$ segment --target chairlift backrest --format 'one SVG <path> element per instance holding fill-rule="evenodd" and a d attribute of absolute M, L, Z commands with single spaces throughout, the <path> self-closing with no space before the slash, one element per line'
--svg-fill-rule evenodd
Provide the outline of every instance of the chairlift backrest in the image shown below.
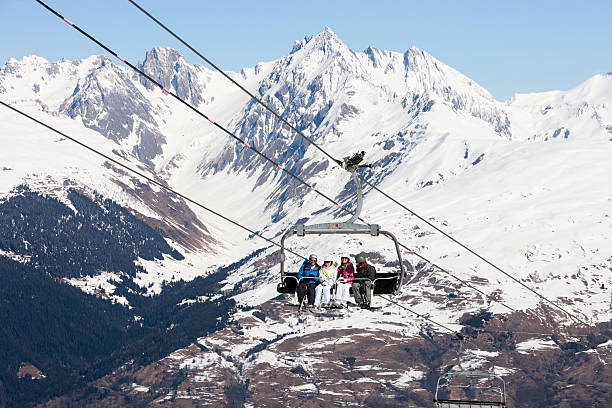
<path fill-rule="evenodd" d="M 297 287 L 298 283 L 297 276 L 297 272 L 285 272 L 284 277 L 283 275 L 282 280 L 277 286 L 277 292 L 284 294 L 292 294 L 296 292 Z"/>
<path fill-rule="evenodd" d="M 458 408 L 475 407 L 498 408 L 506 408 L 506 396 L 505 383 L 501 377 L 493 374 L 476 371 L 465 371 L 460 371 L 447 373 L 440 376 L 437 383 L 434 401 L 436 407 L 443 408 Z"/>

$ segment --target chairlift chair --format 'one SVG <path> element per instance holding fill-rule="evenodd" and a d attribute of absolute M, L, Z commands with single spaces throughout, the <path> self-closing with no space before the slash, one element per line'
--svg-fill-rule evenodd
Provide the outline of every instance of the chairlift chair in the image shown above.
<path fill-rule="evenodd" d="M 434 400 L 435 406 L 439 408 L 506 408 L 506 389 L 504 380 L 501 376 L 474 370 L 464 370 L 461 366 L 460 362 L 462 343 L 466 340 L 463 335 L 456 333 L 459 341 L 458 355 L 459 363 L 459 370 L 450 372 L 443 374 L 438 378 Z"/>
<path fill-rule="evenodd" d="M 437 383 L 434 401 L 436 407 L 443 408 L 464 408 L 468 407 L 481 408 L 506 408 L 506 402 L 505 381 L 499 376 L 494 374 L 471 370 L 465 371 L 461 371 L 446 373 L 440 376 Z"/>
<path fill-rule="evenodd" d="M 351 173 L 355 182 L 357 191 L 357 209 L 351 218 L 345 222 L 325 223 L 308 225 L 300 223 L 291 228 L 282 236 L 280 250 L 280 263 L 281 281 L 277 287 L 277 292 L 285 294 L 294 294 L 298 285 L 297 272 L 289 272 L 285 270 L 285 240 L 294 235 L 301 237 L 312 234 L 325 235 L 353 235 L 357 234 L 368 235 L 375 237 L 382 235 L 391 239 L 394 243 L 398 258 L 399 268 L 398 272 L 376 273 L 376 277 L 372 282 L 374 295 L 387 294 L 395 294 L 402 285 L 405 271 L 397 239 L 391 232 L 382 230 L 378 224 L 356 224 L 355 221 L 359 218 L 363 202 L 363 195 L 360 180 L 356 169 L 371 166 L 358 164 L 363 160 L 365 152 L 361 152 L 338 162 L 342 167 Z"/>

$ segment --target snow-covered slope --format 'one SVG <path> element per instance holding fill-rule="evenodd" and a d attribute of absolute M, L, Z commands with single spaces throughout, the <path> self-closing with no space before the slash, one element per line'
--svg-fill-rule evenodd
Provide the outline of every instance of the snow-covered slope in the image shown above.
<path fill-rule="evenodd" d="M 338 159 L 364 149 L 373 168 L 361 175 L 513 276 L 591 325 L 591 340 L 567 364 L 605 373 L 599 354 L 609 356 L 609 347 L 598 346 L 612 315 L 612 221 L 612 74 L 597 75 L 569 91 L 517 95 L 507 102 L 497 101 L 474 81 L 413 46 L 403 54 L 369 47 L 362 52 L 351 51 L 329 28 L 295 43 L 288 55 L 230 75 Z M 276 247 L 254 252 L 268 244 L 157 187 L 147 185 L 122 170 L 7 109 L 0 109 L 0 195 L 12 195 L 20 183 L 70 204 L 66 197 L 70 188 L 114 200 L 158 230 L 187 257 L 140 262 L 144 269 L 133 281 L 150 293 L 162 291 L 162 282 L 205 275 L 219 267 L 237 261 L 221 285 L 245 310 L 235 314 L 235 325 L 175 353 L 157 365 L 169 379 L 178 369 L 189 371 L 184 389 L 169 390 L 147 377 L 150 367 L 134 372 L 136 384 L 124 393 L 155 395 L 162 402 L 178 396 L 194 400 L 215 394 L 226 403 L 232 390 L 252 390 L 272 403 L 276 398 L 258 374 L 278 371 L 284 396 L 326 395 L 326 401 L 347 401 L 342 386 L 302 379 L 345 376 L 360 383 L 353 404 L 365 404 L 364 396 L 387 386 L 417 405 L 432 398 L 423 387 L 432 384 L 433 372 L 448 364 L 448 356 L 439 357 L 443 344 L 432 345 L 417 336 L 433 339 L 444 331 L 378 297 L 374 302 L 384 308 L 367 314 L 341 313 L 329 321 L 292 317 L 290 297 L 275 300 L 278 272 Z M 10 60 L 0 69 L 0 99 L 170 186 L 217 211 L 275 240 L 295 222 L 319 222 L 346 218 L 335 206 L 265 161 L 208 122 L 131 71 L 102 56 L 52 62 L 34 56 Z M 406 251 L 403 255 L 413 269 L 396 300 L 418 313 L 456 329 L 469 326 L 463 320 L 487 310 L 495 315 L 489 325 L 508 330 L 578 332 L 569 318 L 376 192 L 366 188 L 363 217 L 393 232 L 402 243 L 499 301 L 495 303 Z M 174 49 L 156 48 L 148 52 L 139 67 L 206 115 L 349 209 L 355 203 L 354 186 L 347 174 L 216 72 L 190 63 Z M 469 366 L 495 365 L 490 369 L 523 381 L 523 372 L 540 382 L 542 375 L 523 355 L 541 343 L 545 361 L 574 348 L 572 339 L 511 340 L 499 335 L 492 340 L 477 338 L 482 348 L 491 343 L 505 351 L 469 350 Z M 393 270 L 396 259 L 388 240 L 365 237 L 311 237 L 287 243 L 295 252 L 332 259 L 364 252 L 379 271 Z M 94 293 L 112 292 L 115 275 L 102 270 L 98 276 L 80 278 L 71 283 Z M 295 352 L 318 344 L 322 354 L 312 358 Z M 186 308 L 200 301 L 197 296 L 178 303 Z M 288 267 L 297 268 L 302 260 L 291 256 Z M 378 360 L 355 365 L 355 356 Z M 329 335 L 344 339 L 341 343 L 326 341 Z M 407 361 L 395 359 L 403 352 Z M 1 256 L 16 257 L 6 250 Z"/>
<path fill-rule="evenodd" d="M 363 149 L 374 168 L 363 176 L 520 279 L 579 312 L 599 320 L 609 318 L 610 258 L 608 250 L 612 191 L 605 178 L 610 171 L 612 74 L 597 75 L 569 92 L 517 95 L 507 103 L 499 102 L 475 82 L 421 50 L 411 46 L 404 54 L 369 47 L 362 52 L 351 51 L 329 28 L 297 42 L 286 57 L 230 74 L 333 155 L 341 157 Z M 268 236 L 275 237 L 298 220 L 323 221 L 340 214 L 329 203 L 261 159 L 179 103 L 122 66 L 117 66 L 105 57 L 51 63 L 35 56 L 6 62 L 0 73 L 0 93 L 2 99 L 122 160 L 142 167 L 178 190 Z M 216 73 L 198 65 L 192 65 L 174 50 L 158 48 L 148 52 L 140 67 L 203 112 L 328 195 L 349 206 L 354 200 L 349 176 Z M 16 185 L 27 181 L 49 191 L 69 180 L 111 198 L 150 218 L 163 218 L 161 209 L 134 192 L 136 186 L 130 177 L 82 153 L 75 147 L 5 110 L 2 114 L 2 190 L 5 195 Z M 364 216 L 392 230 L 404 242 L 466 279 L 477 278 L 485 292 L 501 291 L 502 299 L 517 308 L 535 308 L 539 300 L 418 221 L 374 191 L 366 194 Z M 263 243 L 193 207 L 217 241 L 223 244 L 206 254 L 207 264 L 218 265 L 245 256 Z M 342 253 L 379 252 L 387 262 L 392 262 L 392 251 L 378 241 L 329 239 L 294 244 L 295 249 L 306 254 L 313 251 L 335 257 Z M 427 296 L 427 280 L 416 280 L 409 291 Z M 233 278 L 236 282 L 256 273 L 244 266 Z M 436 277 L 451 284 L 447 275 Z M 415 266 L 420 260 L 407 256 Z"/>
<path fill-rule="evenodd" d="M 612 71 L 605 74 L 599 74 L 589 79 L 567 92 L 557 91 L 529 94 L 517 94 L 508 102 L 508 106 L 516 115 L 515 122 L 521 122 L 520 126 L 529 140 L 578 139 L 597 139 L 608 140 L 612 139 L 612 106 L 610 105 L 612 81 Z"/>
<path fill-rule="evenodd" d="M 379 184 L 382 189 L 449 232 L 516 277 L 585 319 L 610 320 L 610 257 L 608 250 L 612 190 L 606 179 L 611 163 L 608 159 L 612 146 L 605 135 L 610 125 L 607 116 L 612 92 L 610 75 L 596 76 L 572 91 L 556 93 L 568 111 L 579 112 L 581 106 L 592 106 L 599 114 L 580 117 L 537 115 L 536 103 L 520 105 L 521 96 L 506 104 L 495 101 L 486 91 L 461 74 L 414 47 L 403 54 L 368 49 L 362 53 L 350 51 L 329 29 L 296 44 L 291 53 L 277 62 L 258 90 L 263 99 L 338 158 L 363 148 L 375 166 L 365 177 Z M 327 221 L 335 209 L 324 200 L 271 167 L 262 168 L 262 162 L 242 148 L 231 145 L 222 154 L 204 159 L 205 170 L 204 194 L 239 197 L 229 209 L 251 225 L 276 236 L 297 220 Z M 502 292 L 501 299 L 516 309 L 536 308 L 540 299 L 413 218 L 374 191 L 366 196 L 364 213 L 367 219 L 393 228 L 401 240 L 465 279 L 481 279 L 476 283 L 485 293 Z M 348 174 L 326 162 L 321 154 L 281 126 L 258 106 L 250 103 L 234 128 L 252 144 L 344 204 L 351 199 Z M 294 244 L 299 253 L 316 252 L 327 258 L 367 251 L 383 253 L 386 261 L 394 259 L 391 249 L 380 243 L 329 238 Z M 576 129 L 573 137 L 533 137 L 533 129 L 571 127 Z M 423 295 L 423 310 L 430 310 L 428 280 L 412 284 L 411 292 Z M 461 295 L 478 301 L 471 307 L 482 307 L 484 300 L 465 287 L 460 289 Z M 448 285 L 455 282 L 446 275 L 432 271 L 435 278 Z M 249 270 L 235 276 L 234 283 L 254 273 Z M 501 306 L 483 304 L 497 311 L 505 310 Z M 273 295 L 273 287 L 257 293 Z M 262 298 L 246 296 L 253 303 Z M 415 266 L 420 259 L 408 257 Z M 560 139 L 555 145 L 545 142 Z"/>

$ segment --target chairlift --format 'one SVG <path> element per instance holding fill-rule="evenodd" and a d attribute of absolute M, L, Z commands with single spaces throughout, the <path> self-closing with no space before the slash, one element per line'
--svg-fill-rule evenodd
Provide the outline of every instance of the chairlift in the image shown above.
<path fill-rule="evenodd" d="M 437 382 L 434 400 L 435 406 L 439 408 L 506 408 L 506 389 L 504 380 L 501 376 L 474 370 L 464 370 L 461 365 L 460 361 L 462 344 L 465 340 L 464 336 L 457 333 L 458 338 L 453 340 L 459 340 L 458 356 L 459 362 L 459 370 L 446 373 L 441 375 Z"/>
<path fill-rule="evenodd" d="M 381 229 L 379 224 L 356 224 L 355 221 L 360 217 L 363 201 L 363 194 L 360 179 L 357 173 L 358 168 L 371 167 L 371 165 L 360 165 L 366 152 L 362 151 L 344 159 L 338 162 L 343 168 L 352 174 L 357 189 L 357 207 L 351 218 L 346 221 L 307 225 L 302 223 L 297 224 L 288 230 L 281 239 L 280 252 L 280 263 L 281 281 L 276 288 L 278 292 L 284 294 L 295 294 L 298 283 L 297 272 L 290 272 L 285 270 L 285 240 L 294 235 L 301 237 L 312 234 L 325 235 L 369 235 L 374 237 L 385 236 L 389 238 L 394 242 L 400 268 L 394 272 L 376 272 L 376 278 L 372 281 L 373 295 L 390 294 L 396 294 L 403 282 L 405 271 L 397 239 L 392 233 Z M 352 281 L 366 280 L 357 278 Z"/>

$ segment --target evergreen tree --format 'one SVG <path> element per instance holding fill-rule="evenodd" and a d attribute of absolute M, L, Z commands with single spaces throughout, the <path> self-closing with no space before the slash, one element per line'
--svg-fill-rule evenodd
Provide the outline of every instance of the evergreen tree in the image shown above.
<path fill-rule="evenodd" d="M 0 382 L 0 408 L 6 408 L 6 399 L 3 384 L 1 380 Z"/>
<path fill-rule="evenodd" d="M 224 327 L 235 305 L 230 294 L 214 300 L 178 306 L 182 300 L 215 295 L 220 289 L 220 284 L 235 267 L 247 262 L 248 258 L 208 276 L 197 278 L 190 282 L 179 281 L 166 285 L 161 293 L 154 296 L 143 296 L 143 290 L 130 279 L 141 268 L 134 263 L 139 259 L 161 259 L 167 254 L 179 260 L 183 257 L 168 245 L 161 234 L 112 201 L 96 197 L 92 199 L 72 190 L 68 196 L 75 211 L 54 198 L 31 192 L 24 187 L 0 202 L 0 248 L 23 257 L 19 262 L 0 256 L 0 380 L 0 407 L 28 407 L 80 389 L 86 390 L 88 382 L 107 374 L 131 360 L 136 364 L 147 364 L 193 342 L 199 337 Z M 127 298 L 131 309 L 96 296 L 90 295 L 58 278 L 97 274 L 100 270 L 125 273 L 113 294 Z M 46 378 L 37 380 L 16 378 L 21 362 L 30 362 L 44 373 Z"/>

